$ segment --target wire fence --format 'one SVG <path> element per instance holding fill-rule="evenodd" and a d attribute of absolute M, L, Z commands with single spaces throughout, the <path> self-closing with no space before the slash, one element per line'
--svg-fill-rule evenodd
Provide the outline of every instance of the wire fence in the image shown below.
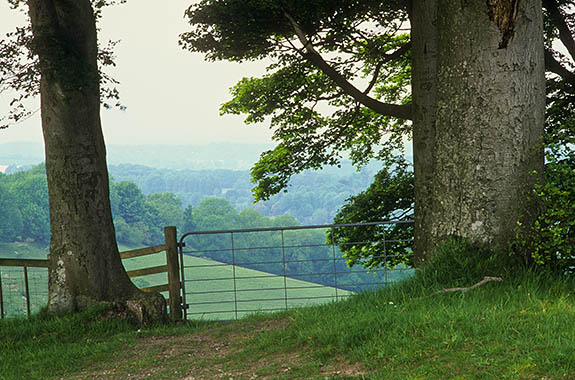
<path fill-rule="evenodd" d="M 38 312 L 47 305 L 48 297 L 48 290 L 47 286 L 48 280 L 48 272 L 47 268 L 38 268 L 30 267 L 26 268 L 18 267 L 0 267 L 0 318 L 11 317 L 25 317 Z"/>
<path fill-rule="evenodd" d="M 204 231 L 185 233 L 179 242 L 184 314 L 185 318 L 196 319 L 225 320 L 238 319 L 250 313 L 276 311 L 340 300 L 359 292 L 387 285 L 413 275 L 413 269 L 401 264 L 392 269 L 380 269 L 369 272 L 360 265 L 348 266 L 349 257 L 344 255 L 352 248 L 356 250 L 378 248 L 372 258 L 381 262 L 396 262 L 398 257 L 392 257 L 400 246 L 411 255 L 412 235 L 399 239 L 387 239 L 385 232 L 391 225 L 412 224 L 412 221 L 349 224 L 233 230 Z M 378 231 L 380 238 L 376 240 L 337 241 L 333 236 L 335 230 L 373 228 Z"/>
<path fill-rule="evenodd" d="M 175 320 L 181 320 L 180 284 L 178 276 L 177 233 L 175 226 L 164 227 L 165 235 L 165 244 L 141 248 L 120 252 L 127 274 L 141 290 L 151 292 L 160 292 L 168 299 L 168 309 L 170 317 Z M 48 268 L 50 263 L 49 259 L 38 259 L 4 258 L 0 257 L 0 318 L 29 316 L 41 310 L 48 302 Z"/>
<path fill-rule="evenodd" d="M 387 285 L 412 275 L 414 270 L 397 261 L 397 252 L 402 250 L 404 258 L 411 256 L 412 232 L 390 239 L 389 230 L 395 225 L 413 223 L 408 221 L 351 224 L 192 232 L 182 235 L 178 244 L 180 265 L 181 299 L 185 318 L 224 320 L 238 319 L 250 313 L 276 311 L 340 300 L 362 291 Z M 30 262 L 43 260 L 29 260 L 21 266 L 0 266 L 0 318 L 29 316 L 47 305 L 48 297 L 48 268 L 32 266 Z M 345 253 L 354 250 L 375 252 L 369 256 L 383 263 L 391 263 L 394 269 L 380 269 L 369 272 L 360 265 L 351 267 Z M 363 233 L 352 235 L 363 239 L 341 240 L 336 237 L 345 229 L 359 229 Z M 148 267 L 159 265 L 151 255 L 151 261 L 141 262 Z"/>

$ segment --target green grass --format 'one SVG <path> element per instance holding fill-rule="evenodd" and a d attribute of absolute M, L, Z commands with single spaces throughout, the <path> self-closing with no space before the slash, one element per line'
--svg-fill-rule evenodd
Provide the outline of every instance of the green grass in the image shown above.
<path fill-rule="evenodd" d="M 26 315 L 25 287 L 24 282 L 23 269 L 14 267 L 0 267 L 0 275 L 2 282 L 2 287 L 4 310 L 4 316 L 22 316 Z M 36 313 L 47 304 L 47 269 L 43 268 L 28 268 L 28 274 L 30 291 L 31 295 L 30 300 L 32 313 Z M 33 243 L 0 243 L 0 258 L 29 259 L 45 259 L 48 252 L 48 247 Z"/>
<path fill-rule="evenodd" d="M 60 317 L 52 317 L 40 315 L 36 315 L 30 319 L 11 318 L 0 321 L 0 380 L 25 379 L 46 379 L 60 376 L 72 369 L 81 367 L 99 360 L 104 360 L 110 357 L 123 346 L 135 340 L 142 334 L 140 328 L 129 320 L 115 317 L 113 313 L 105 316 L 110 308 L 106 306 L 98 306 L 77 314 Z M 158 326 L 155 331 L 165 331 L 166 327 Z"/>
<path fill-rule="evenodd" d="M 121 379 L 129 374 L 150 374 L 151 379 L 181 379 L 193 373 L 203 376 L 196 379 L 218 378 L 222 370 L 235 379 L 251 379 L 255 375 L 275 379 L 430 379 L 527 379 L 564 380 L 575 379 L 575 280 L 527 271 L 509 277 L 498 283 L 489 283 L 466 293 L 433 294 L 444 285 L 425 283 L 416 278 L 375 292 L 359 294 L 340 302 L 295 309 L 277 314 L 257 315 L 240 321 L 223 324 L 165 326 L 147 327 L 140 332 L 126 320 L 103 320 L 94 312 L 58 319 L 8 320 L 0 323 L 0 379 L 92 378 L 107 371 Z"/>
<path fill-rule="evenodd" d="M 253 346 L 257 351 L 271 345 L 285 349 L 291 346 L 314 346 L 313 358 L 323 362 L 341 354 L 353 362 L 360 362 L 371 372 L 369 379 L 575 379 L 575 299 L 573 295 L 574 286 L 572 281 L 541 279 L 531 273 L 522 278 L 507 281 L 503 284 L 489 284 L 468 293 L 432 294 L 429 289 L 422 289 L 415 280 L 401 286 L 356 297 L 347 302 L 314 309 L 297 311 L 293 323 L 288 331 L 263 337 Z"/>
<path fill-rule="evenodd" d="M 0 380 L 39 379 L 147 378 L 152 379 L 227 379 L 244 380 L 258 378 L 285 380 L 307 379 L 316 380 L 385 380 L 389 379 L 422 380 L 450 379 L 459 380 L 575 380 L 575 279 L 555 274 L 527 269 L 501 270 L 509 267 L 496 260 L 496 256 L 485 250 L 461 252 L 460 243 L 454 242 L 434 258 L 419 276 L 379 290 L 351 296 L 344 301 L 293 309 L 276 314 L 258 314 L 236 322 L 224 323 L 202 323 L 139 327 L 101 308 L 59 318 L 38 316 L 29 321 L 13 319 L 0 322 Z M 492 282 L 467 292 L 436 293 L 440 289 L 473 284 L 484 275 L 502 275 L 503 282 Z"/>
<path fill-rule="evenodd" d="M 30 259 L 45 259 L 47 255 L 49 250 L 48 246 L 43 245 L 35 243 L 27 243 L 23 242 L 15 243 L 8 243 L 0 242 L 0 258 Z"/>

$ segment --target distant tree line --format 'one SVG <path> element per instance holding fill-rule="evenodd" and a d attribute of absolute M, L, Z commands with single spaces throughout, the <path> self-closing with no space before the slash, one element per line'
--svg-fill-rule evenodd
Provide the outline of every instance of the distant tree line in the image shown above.
<path fill-rule="evenodd" d="M 182 170 L 160 169 L 139 165 L 124 164 L 110 167 L 110 174 L 117 181 L 132 181 L 139 186 L 144 194 L 163 192 L 171 192 L 181 199 L 184 205 L 196 206 L 207 196 L 227 199 L 236 210 L 253 208 L 265 216 L 278 216 L 286 214 L 293 215 L 301 225 L 331 223 L 338 210 L 348 198 L 366 189 L 373 179 L 373 175 L 379 168 L 375 163 L 358 172 L 350 165 L 345 165 L 341 168 L 326 168 L 320 172 L 309 171 L 294 177 L 289 186 L 289 192 L 281 192 L 268 200 L 254 203 L 249 171 L 227 170 Z"/>
<path fill-rule="evenodd" d="M 251 209 L 266 217 L 275 217 L 288 214 L 295 218 L 293 222 L 306 225 L 331 223 L 339 210 L 347 199 L 363 190 L 371 183 L 374 170 L 371 166 L 359 173 L 349 165 L 339 169 L 327 168 L 321 172 L 306 172 L 295 178 L 290 185 L 289 192 L 279 194 L 266 201 L 254 203 L 248 171 L 226 170 L 181 170 L 159 169 L 138 165 L 124 164 L 110 167 L 110 174 L 113 180 L 110 188 L 113 213 L 118 241 L 123 244 L 133 245 L 150 244 L 162 240 L 162 225 L 177 225 L 183 231 L 189 231 L 184 220 L 184 215 L 191 215 L 189 206 L 197 208 L 205 197 L 224 198 L 237 210 Z M 0 241 L 31 240 L 44 244 L 48 243 L 50 239 L 47 188 L 43 164 L 27 170 L 4 175 L 0 173 Z"/>
<path fill-rule="evenodd" d="M 42 164 L 30 170 L 9 175 L 0 174 L 0 242 L 25 241 L 33 241 L 43 244 L 48 244 L 50 239 L 48 195 L 45 170 Z"/>
<path fill-rule="evenodd" d="M 175 225 L 181 233 L 198 230 L 297 225 L 298 221 L 294 217 L 287 215 L 270 218 L 253 209 L 244 209 L 238 213 L 228 200 L 221 198 L 206 198 L 197 205 L 184 207 L 183 201 L 172 192 L 158 192 L 145 194 L 136 183 L 129 181 L 111 182 L 110 193 L 114 221 L 118 243 L 131 246 L 160 244 L 163 240 L 163 226 Z M 48 244 L 50 239 L 48 197 L 45 168 L 42 164 L 31 169 L 7 175 L 0 173 L 0 242 L 24 241 Z"/>
<path fill-rule="evenodd" d="M 176 225 L 180 233 L 196 231 L 261 228 L 296 226 L 300 224 L 293 216 L 286 214 L 273 217 L 263 215 L 257 210 L 249 207 L 239 211 L 226 198 L 206 197 L 194 206 L 186 205 L 175 194 L 168 192 L 145 194 L 134 182 L 128 181 L 111 182 L 110 191 L 112 210 L 118 243 L 129 246 L 136 246 L 162 244 L 163 238 L 163 226 Z M 189 254 L 227 263 L 234 263 L 245 267 L 311 282 L 353 290 L 358 290 L 350 284 L 377 282 L 372 275 L 361 270 L 348 273 L 346 260 L 333 261 L 334 256 L 331 247 L 325 246 L 328 230 L 306 230 L 278 232 L 250 233 L 234 234 L 235 255 L 231 253 L 230 234 L 211 236 L 190 237 L 186 241 Z M 7 175 L 0 175 L 0 242 L 22 241 L 48 245 L 50 238 L 47 186 L 44 166 L 40 165 L 30 170 Z M 340 275 L 337 284 L 332 274 L 335 269 Z M 285 265 L 280 262 L 283 256 L 288 261 Z M 282 240 L 286 248 L 282 249 Z"/>

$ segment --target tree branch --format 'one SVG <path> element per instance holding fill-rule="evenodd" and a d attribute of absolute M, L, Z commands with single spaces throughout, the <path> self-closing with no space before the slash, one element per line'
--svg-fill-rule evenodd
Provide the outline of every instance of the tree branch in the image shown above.
<path fill-rule="evenodd" d="M 374 75 L 370 83 L 366 89 L 363 93 L 368 94 L 376 83 L 379 76 L 380 71 L 383 64 L 399 57 L 408 51 L 411 46 L 411 41 L 398 49 L 394 52 L 388 55 L 384 55 L 383 59 L 378 62 L 376 66 Z"/>
<path fill-rule="evenodd" d="M 493 277 L 485 276 L 482 280 L 475 284 L 469 287 L 460 287 L 444 289 L 438 291 L 433 294 L 438 294 L 452 292 L 460 291 L 462 292 L 466 292 L 473 289 L 483 285 L 488 282 L 495 281 L 499 282 L 502 281 L 502 277 Z"/>
<path fill-rule="evenodd" d="M 575 40 L 571 31 L 559 9 L 556 0 L 544 0 L 543 3 L 544 7 L 548 10 L 554 24 L 557 28 L 559 32 L 560 39 L 573 59 L 575 60 Z"/>
<path fill-rule="evenodd" d="M 321 70 L 341 88 L 356 101 L 365 106 L 382 115 L 411 120 L 412 116 L 411 105 L 400 105 L 384 103 L 368 96 L 358 89 L 326 62 L 320 54 L 316 51 L 311 42 L 297 23 L 288 13 L 284 11 L 284 15 L 288 20 L 293 28 L 296 35 L 303 46 L 303 49 L 298 49 L 299 53 Z"/>
<path fill-rule="evenodd" d="M 316 97 L 315 101 L 326 101 L 333 100 L 345 94 L 343 91 L 337 91 L 339 92 L 332 94 L 334 95 L 326 96 L 320 96 Z"/>
<path fill-rule="evenodd" d="M 566 81 L 571 83 L 575 83 L 575 73 L 573 73 L 567 69 L 559 62 L 555 58 L 550 51 L 549 52 L 546 48 L 545 53 L 545 66 L 547 70 L 554 73 L 558 75 Z"/>
<path fill-rule="evenodd" d="M 382 67 L 386 60 L 382 60 L 377 63 L 377 64 L 375 68 L 373 76 L 368 86 L 362 93 L 366 95 L 372 90 L 376 83 L 380 73 Z"/>

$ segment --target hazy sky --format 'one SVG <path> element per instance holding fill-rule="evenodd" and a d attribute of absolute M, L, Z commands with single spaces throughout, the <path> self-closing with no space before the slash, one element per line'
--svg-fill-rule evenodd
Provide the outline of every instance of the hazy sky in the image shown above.
<path fill-rule="evenodd" d="M 108 8 L 105 12 L 101 24 L 100 40 L 121 39 L 116 49 L 117 67 L 109 71 L 120 83 L 119 88 L 123 104 L 127 106 L 127 110 L 102 110 L 102 123 L 107 144 L 205 144 L 215 142 L 267 143 L 271 141 L 268 125 L 245 125 L 241 116 L 219 116 L 219 105 L 230 98 L 229 90 L 241 77 L 259 75 L 264 72 L 265 65 L 261 63 L 238 64 L 225 62 L 206 62 L 201 54 L 193 54 L 180 48 L 177 43 L 179 34 L 190 29 L 183 17 L 184 11 L 195 0 L 130 0 L 126 4 Z M 0 143 L 20 141 L 42 141 L 39 112 L 34 117 L 0 132 Z M 16 25 L 23 23 L 23 15 L 9 9 L 6 1 L 0 0 L 0 39 Z M 5 115 L 11 97 L 0 93 L 0 113 Z"/>

